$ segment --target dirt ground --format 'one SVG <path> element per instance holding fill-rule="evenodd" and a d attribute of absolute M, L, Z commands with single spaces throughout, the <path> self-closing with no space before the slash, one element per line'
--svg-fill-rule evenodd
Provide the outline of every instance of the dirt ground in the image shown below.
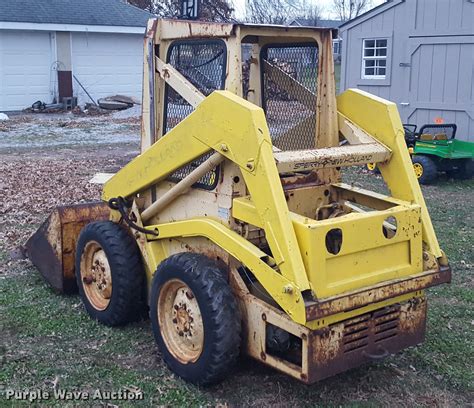
<path fill-rule="evenodd" d="M 204 389 L 192 386 L 175 377 L 164 365 L 154 343 L 148 321 L 117 329 L 104 327 L 88 318 L 77 296 L 59 296 L 52 292 L 28 260 L 16 259 L 15 248 L 23 244 L 56 205 L 99 199 L 101 186 L 88 183 L 96 172 L 115 172 L 137 154 L 139 147 L 140 119 L 136 116 L 112 116 L 78 117 L 71 115 L 19 115 L 0 123 L 0 302 L 1 347 L 0 352 L 0 390 L 97 390 L 140 389 L 145 397 L 142 401 L 95 401 L 69 402 L 69 406 L 272 406 L 279 407 L 302 406 L 426 406 L 453 407 L 473 405 L 474 377 L 473 373 L 474 349 L 473 232 L 474 181 L 441 180 L 438 184 L 423 189 L 442 246 L 447 252 L 454 270 L 453 285 L 430 290 L 430 308 L 426 343 L 380 362 L 359 368 L 311 386 L 306 386 L 245 358 L 223 384 Z M 382 185 L 380 177 L 359 170 L 345 174 L 346 181 L 379 189 Z M 43 401 L 44 406 L 65 406 L 63 401 Z M 0 406 L 12 406 L 11 402 L 1 399 Z"/>

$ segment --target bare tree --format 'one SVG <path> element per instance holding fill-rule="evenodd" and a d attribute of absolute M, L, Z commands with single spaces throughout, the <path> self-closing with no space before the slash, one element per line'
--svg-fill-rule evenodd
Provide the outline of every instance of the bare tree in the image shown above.
<path fill-rule="evenodd" d="M 129 4 L 133 5 L 134 6 L 147 11 L 151 13 L 155 13 L 155 5 L 153 0 L 127 0 Z"/>
<path fill-rule="evenodd" d="M 332 11 L 338 16 L 340 20 L 345 21 L 349 20 L 358 16 L 369 9 L 372 5 L 372 0 L 333 0 Z"/>
<path fill-rule="evenodd" d="M 167 17 L 171 18 L 179 16 L 180 10 L 180 2 L 175 0 L 127 0 L 128 3 L 134 6 L 147 11 L 153 14 L 163 17 Z"/>
<path fill-rule="evenodd" d="M 268 24 L 285 24 L 287 17 L 288 5 L 285 0 L 251 0 L 247 1 L 246 10 L 246 20 L 251 23 Z"/>
<path fill-rule="evenodd" d="M 133 5 L 161 17 L 172 18 L 178 18 L 181 13 L 181 0 L 127 0 L 129 4 Z M 200 14 L 199 19 L 209 21 L 219 21 L 223 22 L 232 20 L 233 8 L 228 0 L 198 0 L 201 2 L 200 7 Z"/>
<path fill-rule="evenodd" d="M 228 0 L 201 0 L 201 14 L 200 19 L 208 21 L 212 21 L 227 22 L 233 20 L 233 17 L 232 17 L 234 10 Z"/>
<path fill-rule="evenodd" d="M 321 11 L 319 7 L 315 3 L 310 0 L 247 0 L 246 9 L 246 21 L 261 24 L 278 24 L 282 25 L 292 23 L 290 22 L 296 18 L 302 18 L 310 20 L 310 24 L 317 25 L 317 21 L 320 19 Z"/>
<path fill-rule="evenodd" d="M 314 4 L 308 4 L 307 6 L 303 7 L 303 9 L 294 17 L 298 18 L 302 18 L 306 20 L 306 24 L 312 26 L 317 26 L 319 21 L 321 18 L 321 9 L 318 5 Z"/>

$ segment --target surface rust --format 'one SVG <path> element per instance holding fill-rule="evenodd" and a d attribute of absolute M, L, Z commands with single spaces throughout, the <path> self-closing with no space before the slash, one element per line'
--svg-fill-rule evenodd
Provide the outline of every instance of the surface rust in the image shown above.
<path fill-rule="evenodd" d="M 151 26 L 147 31 L 145 37 L 145 38 L 150 39 L 154 39 L 157 29 L 158 19 L 154 19 Z"/>
<path fill-rule="evenodd" d="M 75 252 L 77 240 L 81 230 L 87 224 L 93 221 L 106 220 L 109 216 L 109 208 L 105 202 L 91 202 L 82 204 L 57 207 L 41 226 L 28 240 L 26 244 L 27 256 L 38 269 L 48 283 L 57 291 L 63 293 L 72 293 L 77 290 L 75 278 Z"/>
<path fill-rule="evenodd" d="M 284 191 L 294 189 L 298 189 L 303 187 L 318 186 L 327 184 L 326 180 L 320 179 L 317 172 L 313 171 L 308 174 L 304 174 L 299 176 L 285 178 L 283 177 L 280 178 Z"/>
<path fill-rule="evenodd" d="M 426 316 L 426 298 L 415 298 L 406 303 L 393 305 L 332 325 L 325 329 L 312 331 L 308 339 L 308 371 L 300 379 L 304 382 L 310 384 L 367 363 L 384 358 L 405 348 L 419 344 L 424 340 Z"/>
<path fill-rule="evenodd" d="M 374 303 L 421 290 L 444 283 L 449 283 L 451 280 L 451 269 L 450 266 L 440 267 L 439 271 L 432 271 L 426 272 L 417 277 L 385 283 L 367 289 L 340 295 L 307 304 L 306 311 L 306 316 L 308 321 L 314 320 L 337 313 L 350 311 Z"/>

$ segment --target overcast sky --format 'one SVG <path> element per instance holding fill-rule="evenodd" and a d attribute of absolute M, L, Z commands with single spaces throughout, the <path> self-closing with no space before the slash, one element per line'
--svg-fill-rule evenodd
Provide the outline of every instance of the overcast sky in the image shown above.
<path fill-rule="evenodd" d="M 323 10 L 322 18 L 332 18 L 336 17 L 331 13 L 331 8 L 332 0 L 314 0 L 314 3 L 320 5 Z M 245 11 L 245 4 L 246 0 L 233 0 L 236 13 L 236 17 L 239 19 L 244 17 Z M 373 6 L 379 5 L 384 0 L 373 0 Z"/>

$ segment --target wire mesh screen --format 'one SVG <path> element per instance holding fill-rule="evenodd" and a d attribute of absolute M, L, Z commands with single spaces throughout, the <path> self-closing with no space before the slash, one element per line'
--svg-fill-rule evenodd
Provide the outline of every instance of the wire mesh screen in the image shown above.
<path fill-rule="evenodd" d="M 270 45 L 262 50 L 262 87 L 263 105 L 274 146 L 282 150 L 293 150 L 310 149 L 315 147 L 317 78 L 318 68 L 318 47 L 314 44 L 307 44 L 303 45 Z"/>
<path fill-rule="evenodd" d="M 168 52 L 168 62 L 176 69 L 202 93 L 206 96 L 218 89 L 224 89 L 225 83 L 226 55 L 226 47 L 224 42 L 219 40 L 193 40 L 173 43 Z M 165 105 L 164 134 L 170 130 L 184 119 L 193 111 L 193 107 L 177 92 L 167 84 L 165 92 L 166 107 Z M 209 153 L 182 167 L 167 178 L 175 182 L 180 181 L 208 158 L 213 153 Z M 208 189 L 214 189 L 218 180 L 219 167 L 209 172 L 193 186 Z"/>
<path fill-rule="evenodd" d="M 242 69 L 242 94 L 245 100 L 248 96 L 249 87 L 250 73 L 250 69 L 252 49 L 252 44 L 242 44 L 241 47 Z"/>

